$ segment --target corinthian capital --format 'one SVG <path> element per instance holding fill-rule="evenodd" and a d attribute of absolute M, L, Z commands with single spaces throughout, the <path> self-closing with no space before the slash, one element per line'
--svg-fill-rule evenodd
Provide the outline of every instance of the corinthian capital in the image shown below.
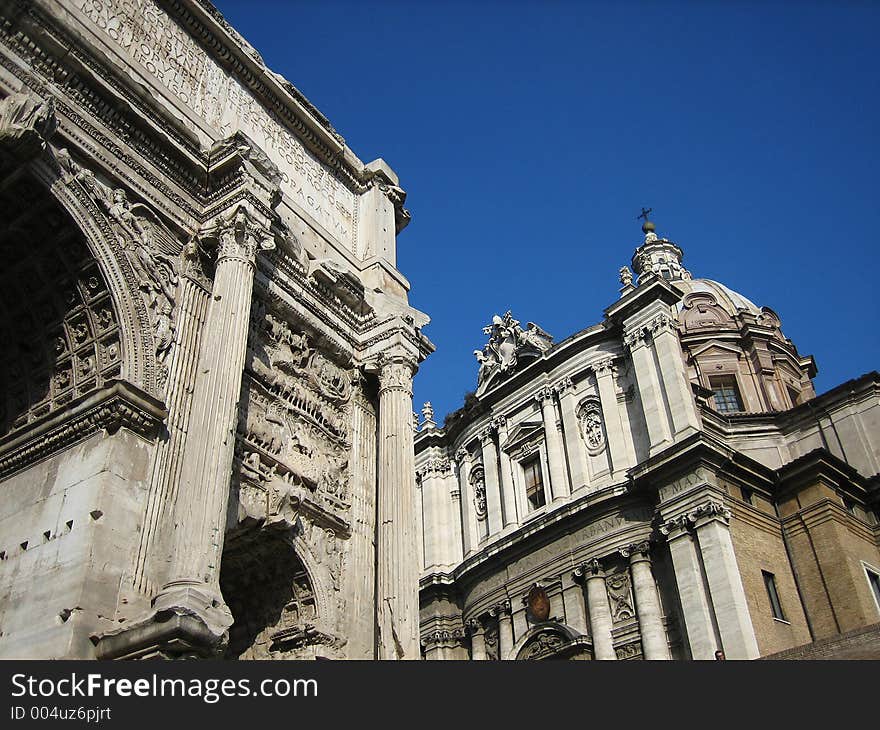
<path fill-rule="evenodd" d="M 403 357 L 395 357 L 382 359 L 379 364 L 379 393 L 390 391 L 402 391 L 412 397 L 412 381 L 416 368 L 415 362 Z"/>
<path fill-rule="evenodd" d="M 218 263 L 225 259 L 236 259 L 254 265 L 257 252 L 275 249 L 275 241 L 267 223 L 258 219 L 245 205 L 241 204 L 217 217 L 202 227 L 198 234 L 199 241 L 209 247 L 215 248 Z"/>
<path fill-rule="evenodd" d="M 592 363 L 591 368 L 597 376 L 613 373 L 613 369 L 616 358 L 612 357 L 608 357 Z"/>
<path fill-rule="evenodd" d="M 688 513 L 687 517 L 690 522 L 695 523 L 700 520 L 718 520 L 727 525 L 733 513 L 722 503 L 714 501 L 708 501 Z"/>

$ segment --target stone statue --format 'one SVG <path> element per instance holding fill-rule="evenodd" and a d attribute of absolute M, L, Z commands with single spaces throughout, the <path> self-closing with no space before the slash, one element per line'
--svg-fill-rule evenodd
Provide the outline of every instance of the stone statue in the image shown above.
<path fill-rule="evenodd" d="M 51 96 L 46 102 L 29 92 L 14 92 L 0 101 L 0 148 L 22 163 L 37 156 L 46 146 L 48 140 L 54 133 L 57 127 L 54 102 Z"/>
<path fill-rule="evenodd" d="M 483 328 L 483 333 L 489 335 L 489 340 L 482 350 L 475 350 L 474 354 L 480 365 L 478 376 L 478 393 L 498 373 L 512 372 L 521 358 L 525 356 L 538 357 L 552 346 L 552 336 L 533 322 L 528 322 L 525 330 L 520 326 L 520 322 L 514 319 L 509 311 L 502 317 L 494 314 L 491 324 Z"/>
<path fill-rule="evenodd" d="M 624 266 L 619 269 L 619 281 L 623 287 L 631 287 L 633 282 L 633 274 L 627 266 Z"/>

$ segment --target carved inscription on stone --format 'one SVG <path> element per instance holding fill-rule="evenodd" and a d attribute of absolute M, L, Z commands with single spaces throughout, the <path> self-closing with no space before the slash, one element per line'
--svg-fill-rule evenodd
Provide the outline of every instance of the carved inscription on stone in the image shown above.
<path fill-rule="evenodd" d="M 343 244 L 353 251 L 356 212 L 355 194 L 318 161 L 272 112 L 268 111 L 214 61 L 191 36 L 151 0 L 78 0 L 77 4 L 85 20 L 116 47 L 125 60 L 141 69 L 182 104 L 196 113 L 224 138 L 241 129 L 278 164 L 282 177 L 281 188 Z"/>

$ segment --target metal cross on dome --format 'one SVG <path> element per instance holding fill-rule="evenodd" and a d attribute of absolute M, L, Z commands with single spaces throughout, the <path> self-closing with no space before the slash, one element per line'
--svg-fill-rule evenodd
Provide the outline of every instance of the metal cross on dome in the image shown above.
<path fill-rule="evenodd" d="M 648 216 L 652 213 L 652 208 L 646 208 L 642 207 L 641 214 L 637 216 L 637 220 L 641 219 L 648 220 Z"/>

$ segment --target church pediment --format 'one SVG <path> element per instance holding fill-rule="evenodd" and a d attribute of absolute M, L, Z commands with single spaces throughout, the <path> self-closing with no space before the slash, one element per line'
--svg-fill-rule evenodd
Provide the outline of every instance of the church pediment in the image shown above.
<path fill-rule="evenodd" d="M 690 355 L 695 359 L 729 358 L 731 354 L 738 358 L 742 356 L 742 351 L 736 347 L 723 342 L 713 341 L 701 346 L 693 350 Z"/>
<path fill-rule="evenodd" d="M 506 441 L 501 446 L 506 452 L 511 452 L 516 450 L 527 444 L 543 439 L 544 433 L 543 422 L 539 420 L 537 421 L 527 421 L 519 424 L 511 430 Z"/>

